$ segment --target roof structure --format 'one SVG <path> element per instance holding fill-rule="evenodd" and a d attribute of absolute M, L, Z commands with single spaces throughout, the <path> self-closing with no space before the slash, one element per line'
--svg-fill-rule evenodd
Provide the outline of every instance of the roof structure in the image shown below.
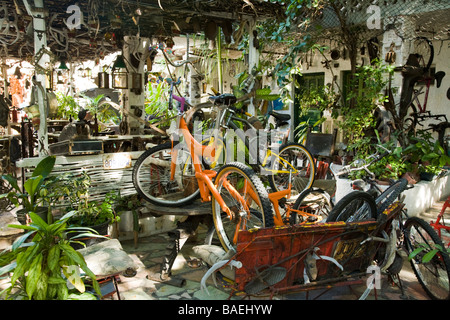
<path fill-rule="evenodd" d="M 281 5 L 261 0 L 75 0 L 44 0 L 45 9 L 38 13 L 43 15 L 46 20 L 46 31 L 48 47 L 56 56 L 70 60 L 91 60 L 122 49 L 121 39 L 126 35 L 146 37 L 170 42 L 170 38 L 182 34 L 192 34 L 204 32 L 206 36 L 213 34 L 217 26 L 221 26 L 226 33 L 232 33 L 235 24 L 250 19 L 261 19 L 277 17 L 282 15 L 284 11 Z M 33 5 L 35 0 L 0 0 L 0 58 L 8 58 L 29 59 L 34 54 L 33 27 L 33 19 L 28 13 L 25 4 Z"/>

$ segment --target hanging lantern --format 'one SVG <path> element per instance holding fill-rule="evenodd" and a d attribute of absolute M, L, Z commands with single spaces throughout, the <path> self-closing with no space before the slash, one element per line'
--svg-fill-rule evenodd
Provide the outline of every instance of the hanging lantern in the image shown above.
<path fill-rule="evenodd" d="M 61 70 L 60 69 L 57 73 L 57 84 L 64 84 L 64 79 L 63 74 Z"/>
<path fill-rule="evenodd" d="M 106 71 L 106 69 L 107 68 L 103 67 L 103 71 L 99 72 L 98 75 L 98 87 L 101 88 L 105 89 L 109 89 L 109 75 Z"/>
<path fill-rule="evenodd" d="M 88 67 L 84 70 L 84 77 L 86 78 L 90 78 L 92 74 L 92 70 Z"/>
<path fill-rule="evenodd" d="M 69 68 L 67 66 L 65 61 L 63 60 L 61 60 L 60 63 L 59 67 L 56 69 L 63 70 L 69 70 Z"/>
<path fill-rule="evenodd" d="M 124 59 L 122 55 L 119 55 L 116 59 L 113 65 L 112 70 L 112 84 L 113 88 L 120 89 L 127 89 L 128 87 L 128 70 L 125 63 Z"/>
<path fill-rule="evenodd" d="M 80 77 L 84 77 L 84 69 L 83 67 L 79 67 L 81 68 L 77 69 L 77 75 Z"/>

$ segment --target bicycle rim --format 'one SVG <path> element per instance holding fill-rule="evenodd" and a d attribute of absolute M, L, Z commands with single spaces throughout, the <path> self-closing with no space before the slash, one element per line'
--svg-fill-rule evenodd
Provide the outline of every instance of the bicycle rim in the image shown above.
<path fill-rule="evenodd" d="M 431 259 L 430 258 L 433 254 L 433 250 L 437 248 L 444 248 L 443 244 L 436 233 L 428 223 L 421 219 L 413 216 L 406 221 L 404 231 L 406 248 L 409 255 L 414 252 L 421 251 L 410 260 L 410 262 L 413 270 L 421 285 L 429 296 L 433 299 L 442 300 L 446 300 L 450 299 L 450 290 L 449 286 L 450 272 L 450 259 L 448 255 L 445 251 L 437 251 Z"/>
<path fill-rule="evenodd" d="M 297 210 L 309 214 L 322 217 L 323 222 L 327 220 L 329 214 L 333 207 L 330 198 L 329 194 L 323 190 L 318 188 L 311 188 L 302 192 L 296 200 L 292 208 L 292 209 Z M 304 217 L 294 211 L 290 214 L 290 224 L 296 224 L 301 223 L 305 221 L 309 221 L 313 222 L 315 218 L 310 218 Z"/>
<path fill-rule="evenodd" d="M 240 163 L 231 163 L 222 167 L 218 172 L 215 178 L 214 183 L 217 190 L 226 205 L 234 215 L 230 217 L 222 209 L 218 201 L 213 196 L 212 201 L 212 206 L 213 218 L 216 232 L 222 246 L 227 251 L 236 246 L 237 234 L 240 230 L 246 230 L 256 228 L 270 227 L 274 225 L 272 208 L 266 192 L 262 183 L 255 173 L 244 165 Z M 231 190 L 233 189 L 237 191 L 242 198 L 245 199 L 245 206 Z M 231 184 L 232 189 L 226 185 Z"/>
<path fill-rule="evenodd" d="M 280 147 L 278 155 L 272 157 L 271 170 L 269 174 L 269 182 L 273 192 L 285 190 L 288 188 L 289 182 L 290 171 L 292 175 L 292 188 L 291 195 L 298 195 L 305 190 L 311 187 L 314 181 L 315 171 L 314 159 L 308 150 L 303 145 L 295 143 L 289 143 Z"/>
<path fill-rule="evenodd" d="M 148 150 L 141 155 L 136 162 L 133 169 L 133 183 L 137 191 L 143 198 L 152 203 L 157 205 L 173 207 L 180 206 L 194 201 L 199 196 L 199 190 L 190 154 L 184 149 L 173 144 L 177 154 L 174 179 L 171 178 L 172 147 L 171 143 L 167 143 Z"/>

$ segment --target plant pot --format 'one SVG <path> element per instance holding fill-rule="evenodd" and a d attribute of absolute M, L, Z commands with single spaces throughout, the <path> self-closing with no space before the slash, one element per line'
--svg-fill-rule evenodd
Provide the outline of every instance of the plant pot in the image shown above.
<path fill-rule="evenodd" d="M 23 225 L 27 224 L 30 220 L 30 218 L 28 212 L 29 212 L 27 208 L 26 210 L 25 208 L 17 211 L 17 220 Z M 46 222 L 48 222 L 47 219 L 47 218 L 49 207 L 38 207 L 35 213 Z"/>
<path fill-rule="evenodd" d="M 105 240 L 104 238 L 92 237 L 84 237 L 86 238 L 75 239 L 73 240 L 81 242 L 85 244 L 85 246 L 79 243 L 71 243 L 71 246 L 76 250 L 84 248 L 103 241 Z M 107 236 L 108 234 L 108 228 L 111 221 L 112 220 L 109 220 L 105 222 L 97 225 L 91 226 L 83 226 L 94 230 L 97 231 L 99 235 L 102 235 Z M 71 233 L 69 236 L 70 240 L 71 239 L 81 234 L 86 233 L 86 232 L 82 231 L 84 232 L 79 232 Z"/>
<path fill-rule="evenodd" d="M 420 179 L 426 181 L 433 181 L 435 177 L 435 174 L 426 172 L 421 172 L 420 175 Z"/>

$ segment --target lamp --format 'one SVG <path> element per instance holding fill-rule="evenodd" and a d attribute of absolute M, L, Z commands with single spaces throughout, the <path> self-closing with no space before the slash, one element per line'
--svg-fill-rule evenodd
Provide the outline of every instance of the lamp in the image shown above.
<path fill-rule="evenodd" d="M 100 88 L 109 89 L 109 74 L 106 72 L 107 68 L 105 67 L 104 66 L 102 71 L 98 73 L 98 87 Z"/>
<path fill-rule="evenodd" d="M 86 78 L 90 78 L 92 74 L 92 70 L 88 67 L 84 70 L 84 77 Z"/>
<path fill-rule="evenodd" d="M 124 55 L 118 55 L 113 65 L 112 70 L 112 84 L 113 88 L 120 89 L 127 89 L 128 87 L 128 70 L 125 63 L 123 56 Z"/>
<path fill-rule="evenodd" d="M 65 61 L 63 60 L 61 60 L 60 63 L 59 67 L 56 69 L 63 70 L 69 70 L 69 68 L 67 66 Z"/>
<path fill-rule="evenodd" d="M 62 71 L 60 69 L 57 73 L 57 84 L 64 84 L 64 80 Z"/>
<path fill-rule="evenodd" d="M 77 75 L 80 77 L 84 77 L 84 69 L 83 67 L 79 67 L 81 68 L 77 69 Z"/>

